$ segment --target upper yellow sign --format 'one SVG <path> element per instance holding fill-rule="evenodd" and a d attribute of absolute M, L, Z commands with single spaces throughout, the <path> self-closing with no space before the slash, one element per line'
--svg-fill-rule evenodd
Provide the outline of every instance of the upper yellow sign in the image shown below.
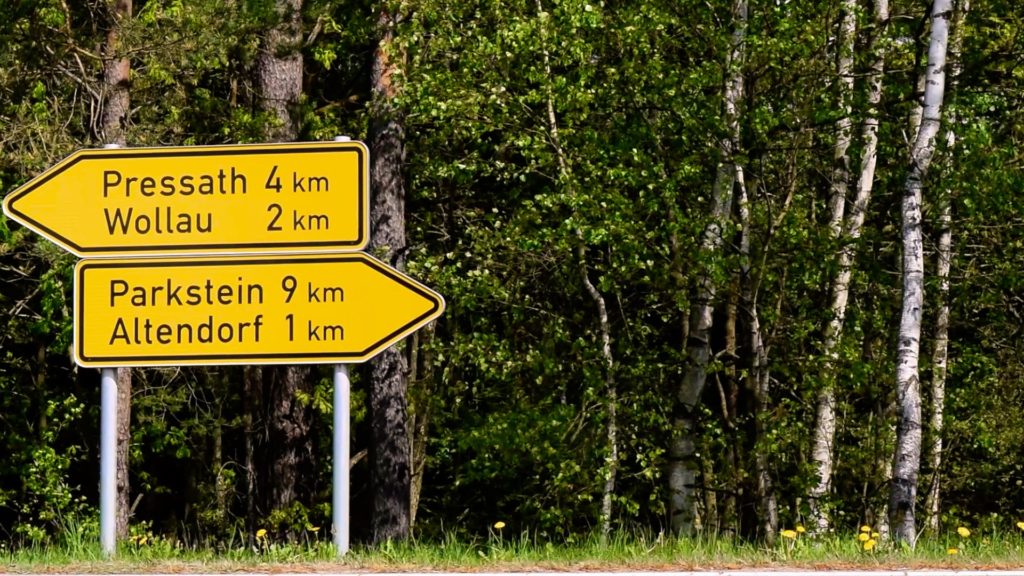
<path fill-rule="evenodd" d="M 357 362 L 365 361 L 442 314 L 444 302 L 440 295 L 396 270 L 363 253 L 344 254 L 294 255 L 225 258 L 105 259 L 81 260 L 76 267 L 75 298 L 75 357 L 79 365 L 96 367 L 127 366 Z"/>
<path fill-rule="evenodd" d="M 5 197 L 3 208 L 8 216 L 79 256 L 253 253 L 337 250 L 350 251 L 363 249 L 368 241 L 368 151 L 362 142 L 333 142 L 150 148 L 95 149 L 79 150 Z"/>

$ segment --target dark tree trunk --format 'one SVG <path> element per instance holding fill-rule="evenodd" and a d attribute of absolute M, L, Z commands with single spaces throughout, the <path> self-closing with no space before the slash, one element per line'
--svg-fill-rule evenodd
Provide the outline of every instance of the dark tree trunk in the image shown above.
<path fill-rule="evenodd" d="M 130 62 L 123 54 L 120 46 L 121 26 L 126 20 L 131 18 L 133 7 L 132 0 L 113 0 L 109 5 L 109 25 L 103 49 L 103 74 L 101 115 L 98 138 L 106 144 L 126 145 L 125 129 L 127 124 L 130 107 L 129 91 L 130 75 Z M 115 533 L 117 538 L 127 538 L 130 511 L 129 504 L 129 459 L 132 377 L 130 368 L 118 368 L 117 373 L 117 393 L 116 506 Z"/>
<path fill-rule="evenodd" d="M 258 513 L 259 494 L 258 471 L 259 467 L 256 454 L 256 446 L 258 442 L 258 432 L 262 427 L 262 405 L 260 392 L 263 388 L 262 369 L 257 366 L 246 366 L 243 372 L 243 408 L 244 412 L 243 425 L 245 459 L 244 463 L 246 474 L 246 518 L 247 534 L 252 535 L 258 529 L 256 525 Z"/>
<path fill-rule="evenodd" d="M 257 99 L 260 110 L 273 114 L 275 124 L 267 129 L 267 138 L 272 141 L 295 141 L 299 133 L 298 105 L 302 90 L 303 63 L 301 50 L 302 36 L 301 22 L 302 0 L 274 0 L 277 18 L 260 43 L 256 64 L 256 75 L 258 91 Z"/>
<path fill-rule="evenodd" d="M 250 512 L 251 516 L 287 509 L 306 496 L 301 479 L 309 477 L 312 467 L 311 409 L 301 404 L 298 398 L 299 393 L 312 394 L 311 369 L 307 366 L 267 367 L 258 378 L 255 370 L 247 370 L 247 393 L 259 396 L 249 399 L 249 406 L 256 407 L 262 405 L 265 410 L 262 430 L 255 421 L 247 442 L 247 450 L 256 450 L 249 465 L 260 475 L 250 486 L 250 497 L 255 497 L 260 510 Z M 299 135 L 299 103 L 302 92 L 303 61 L 301 52 L 302 34 L 301 18 L 302 0 L 275 0 L 275 18 L 260 43 L 256 64 L 257 103 L 260 109 L 272 116 L 273 124 L 267 127 L 266 136 L 268 141 L 295 141 Z"/>
<path fill-rule="evenodd" d="M 263 377 L 264 393 L 268 411 L 266 449 L 271 456 L 267 463 L 266 477 L 268 484 L 264 494 L 268 511 L 284 509 L 308 494 L 304 489 L 304 479 L 311 477 L 313 452 L 310 432 L 312 425 L 311 409 L 298 401 L 297 396 L 300 391 L 309 393 L 310 368 L 306 366 L 268 367 Z"/>
<path fill-rule="evenodd" d="M 117 498 L 116 506 L 115 533 L 117 538 L 127 538 L 129 530 L 130 507 L 129 492 L 130 485 L 129 478 L 129 459 L 131 435 L 130 430 L 132 382 L 131 368 L 117 368 L 117 423 L 116 476 Z"/>
<path fill-rule="evenodd" d="M 105 144 L 126 145 L 125 129 L 130 108 L 129 92 L 130 74 L 130 64 L 128 58 L 123 56 L 120 49 L 121 24 L 132 16 L 132 0 L 114 0 L 110 2 L 109 25 L 103 52 L 103 74 L 101 122 L 99 128 L 99 139 Z"/>
<path fill-rule="evenodd" d="M 371 362 L 370 405 L 372 439 L 370 452 L 371 480 L 373 498 L 372 539 L 374 543 L 408 538 L 410 529 L 410 508 L 411 476 L 407 402 L 408 370 L 404 344 L 396 344 L 383 352 Z M 406 242 L 404 216 L 405 193 L 402 172 L 404 160 L 404 126 L 393 104 L 396 91 L 393 79 L 399 65 L 393 40 L 394 16 L 382 7 L 377 20 L 378 45 L 374 55 L 372 78 L 373 97 L 369 140 L 371 164 L 371 189 L 374 193 L 371 211 L 371 247 L 374 253 L 396 268 L 403 269 Z"/>

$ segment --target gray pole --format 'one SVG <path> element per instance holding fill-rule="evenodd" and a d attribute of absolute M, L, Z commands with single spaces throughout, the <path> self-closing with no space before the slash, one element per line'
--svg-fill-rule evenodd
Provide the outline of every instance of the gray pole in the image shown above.
<path fill-rule="evenodd" d="M 117 484 L 117 385 L 117 368 L 102 368 L 101 373 L 101 439 L 100 462 L 100 538 L 102 551 L 106 556 L 113 557 L 116 551 Z M 113 149 L 120 148 L 119 144 L 105 144 L 104 149 Z"/>
<path fill-rule="evenodd" d="M 349 549 L 350 439 L 350 390 L 349 367 L 345 364 L 338 364 L 334 366 L 333 419 L 333 474 L 332 503 L 333 537 L 338 555 L 343 557 Z M 336 136 L 333 141 L 340 142 L 351 141 L 348 136 Z"/>
<path fill-rule="evenodd" d="M 349 421 L 350 403 L 350 391 L 349 368 L 347 364 L 337 364 L 334 368 L 333 453 L 333 492 L 332 506 L 334 543 L 339 556 L 345 555 L 349 548 L 349 491 L 350 433 Z"/>
<path fill-rule="evenodd" d="M 116 487 L 117 435 L 117 368 L 102 368 L 101 373 L 101 438 L 100 461 L 100 537 L 102 552 L 109 557 L 113 557 L 116 549 Z"/>

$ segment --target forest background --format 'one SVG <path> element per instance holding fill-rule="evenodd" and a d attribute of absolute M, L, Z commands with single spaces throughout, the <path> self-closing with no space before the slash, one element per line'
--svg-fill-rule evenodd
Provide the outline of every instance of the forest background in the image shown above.
<path fill-rule="evenodd" d="M 0 186 L 5 194 L 78 148 L 331 140 L 341 134 L 367 141 L 372 153 L 372 252 L 445 295 L 449 307 L 440 321 L 353 373 L 353 535 L 362 540 L 485 536 L 496 521 L 544 542 L 638 530 L 773 540 L 782 528 L 803 524 L 812 532 L 855 531 L 862 524 L 909 541 L 921 530 L 964 525 L 1012 530 L 1024 513 L 1024 180 L 1020 148 L 1024 94 L 1024 10 L 1014 1 L 714 0 L 406 0 L 381 4 L 354 0 L 3 0 L 0 16 Z M 211 367 L 122 371 L 121 482 L 122 536 L 140 527 L 189 544 L 214 545 L 265 529 L 283 539 L 329 538 L 330 498 L 331 382 L 328 368 Z M 98 494 L 99 372 L 75 367 L 70 355 L 73 257 L 10 221 L 0 219 L 0 537 L 15 546 L 46 541 L 95 520 Z"/>

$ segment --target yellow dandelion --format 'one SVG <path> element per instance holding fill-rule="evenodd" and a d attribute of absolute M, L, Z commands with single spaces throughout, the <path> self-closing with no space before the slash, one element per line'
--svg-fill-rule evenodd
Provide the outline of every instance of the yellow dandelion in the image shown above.
<path fill-rule="evenodd" d="M 947 554 L 950 555 L 955 555 L 959 553 L 959 549 L 957 548 L 951 548 L 947 549 Z"/>
<path fill-rule="evenodd" d="M 320 527 L 318 526 L 312 526 L 314 527 L 310 527 L 309 530 L 310 531 L 314 533 L 318 532 L 320 529 Z"/>
<path fill-rule="evenodd" d="M 870 540 L 870 536 L 868 533 L 862 532 L 857 536 L 858 540 L 862 542 L 866 542 Z"/>
<path fill-rule="evenodd" d="M 1024 521 L 1019 521 L 1021 522 L 1017 522 L 1016 525 L 1019 529 L 1024 530 Z"/>
<path fill-rule="evenodd" d="M 806 531 L 805 527 L 801 525 L 796 525 L 795 529 L 797 533 L 802 534 L 806 532 Z"/>
<path fill-rule="evenodd" d="M 258 529 L 256 533 L 256 539 L 260 539 L 264 538 L 267 534 L 267 530 L 265 529 Z"/>
<path fill-rule="evenodd" d="M 141 546 L 143 546 L 147 544 L 148 540 L 148 538 L 144 536 L 138 540 L 138 544 Z"/>
<path fill-rule="evenodd" d="M 967 528 L 962 526 L 957 528 L 957 532 L 962 538 L 966 538 L 970 536 L 971 534 L 970 530 Z"/>
<path fill-rule="evenodd" d="M 867 525 L 864 525 L 860 527 L 860 532 L 870 533 L 872 529 L 871 528 L 871 527 Z"/>
<path fill-rule="evenodd" d="M 875 547 L 877 543 L 875 539 L 869 539 L 863 542 L 863 549 L 866 551 L 871 551 Z"/>
<path fill-rule="evenodd" d="M 795 530 L 791 530 L 787 529 L 781 531 L 781 536 L 788 539 L 797 539 L 798 534 Z"/>
<path fill-rule="evenodd" d="M 872 539 L 876 539 L 880 538 L 880 533 L 876 532 L 871 533 L 871 537 Z"/>
<path fill-rule="evenodd" d="M 494 528 L 499 530 L 503 529 L 506 525 L 503 521 L 499 521 L 494 524 Z"/>

